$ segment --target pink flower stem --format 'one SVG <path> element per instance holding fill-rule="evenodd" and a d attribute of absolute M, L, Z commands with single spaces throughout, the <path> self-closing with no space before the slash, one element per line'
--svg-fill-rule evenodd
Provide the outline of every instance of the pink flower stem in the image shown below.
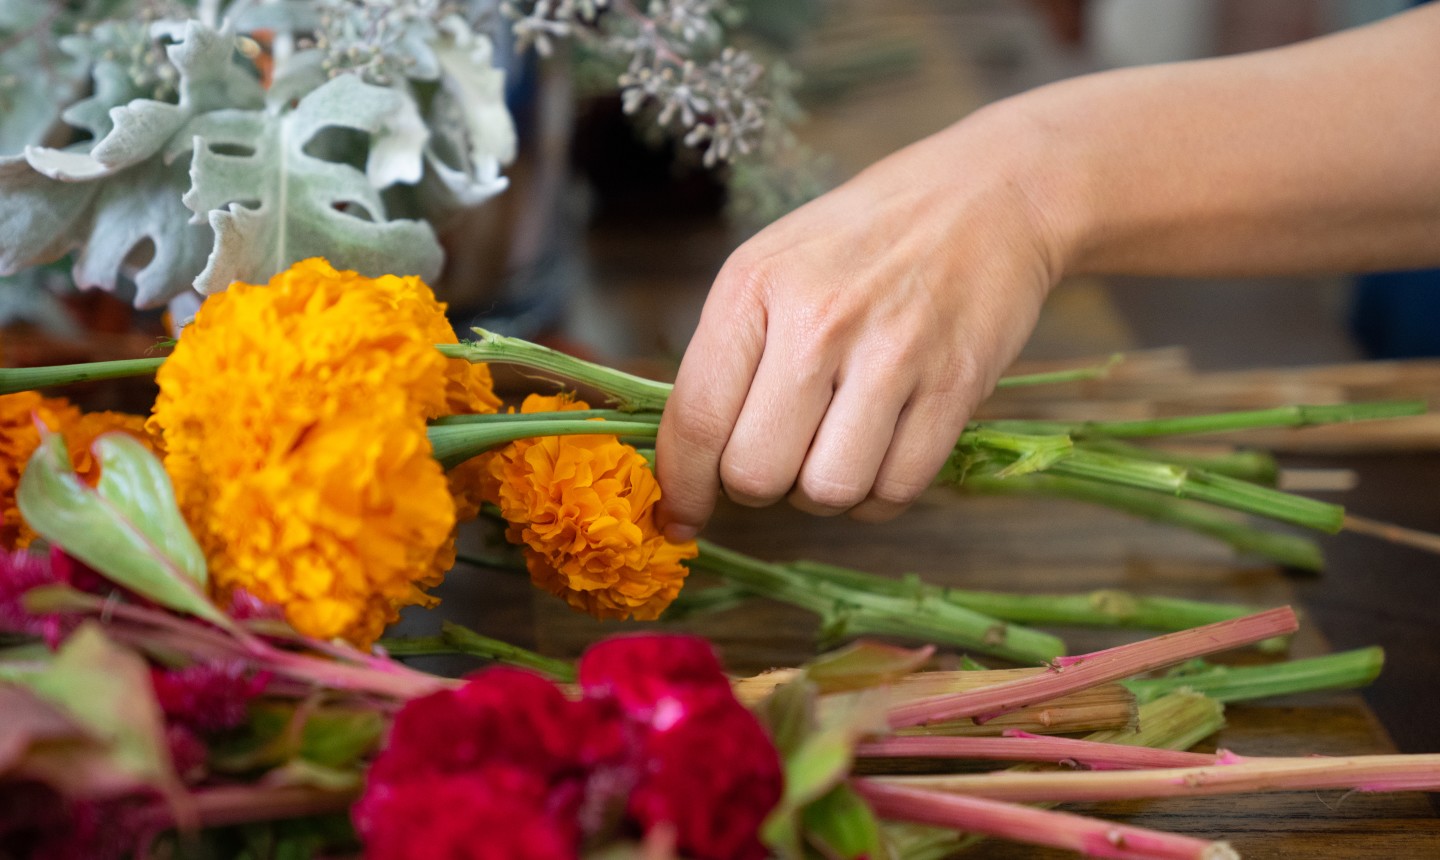
<path fill-rule="evenodd" d="M 128 604 L 115 604 L 108 608 L 113 633 L 134 645 L 155 644 L 155 633 L 166 634 L 167 643 L 182 653 L 206 659 L 226 658 L 247 660 L 292 680 L 397 699 L 409 699 L 435 692 L 456 683 L 391 662 L 384 670 L 367 665 L 354 665 L 279 649 L 248 633 L 245 640 L 233 638 L 218 630 L 162 611 Z M 113 624 L 116 619 L 132 624 L 151 627 L 154 632 L 127 631 Z"/>
<path fill-rule="evenodd" d="M 1123 770 L 1143 768 L 1180 768 L 1215 764 L 1218 760 L 1213 755 L 1046 736 L 1011 730 L 999 737 L 902 736 L 885 738 L 858 744 L 855 754 L 860 757 L 897 757 L 958 758 L 1022 762 L 1071 763 L 1093 770 Z"/>
<path fill-rule="evenodd" d="M 1020 803 L 1090 801 L 1262 792 L 1334 789 L 1376 792 L 1440 790 L 1440 754 L 1322 757 L 1245 758 L 1223 752 L 1213 766 L 1085 773 L 1004 772 L 934 777 L 894 778 L 886 783 Z"/>
<path fill-rule="evenodd" d="M 346 811 L 357 797 L 358 791 L 331 791 L 302 786 L 228 786 L 197 791 L 186 798 L 188 811 L 193 813 L 201 827 L 218 827 L 254 822 L 291 819 Z M 159 830 L 174 826 L 177 822 L 169 804 L 157 803 L 138 812 L 134 820 L 141 828 Z"/>
<path fill-rule="evenodd" d="M 1094 819 L 1065 812 L 1058 812 L 972 797 L 918 789 L 870 779 L 852 779 L 852 784 L 881 818 L 956 829 L 971 833 L 1079 852 L 1087 856 L 1117 860 L 1228 860 L 1239 856 L 1223 842 L 1213 842 Z"/>
<path fill-rule="evenodd" d="M 979 723 L 1009 712 L 1107 682 L 1115 681 L 1212 653 L 1231 649 L 1295 631 L 1299 625 L 1292 609 L 1283 607 L 1088 654 L 1052 660 L 1045 673 L 962 693 L 932 697 L 897 706 L 890 711 L 889 722 L 892 728 L 973 717 Z"/>

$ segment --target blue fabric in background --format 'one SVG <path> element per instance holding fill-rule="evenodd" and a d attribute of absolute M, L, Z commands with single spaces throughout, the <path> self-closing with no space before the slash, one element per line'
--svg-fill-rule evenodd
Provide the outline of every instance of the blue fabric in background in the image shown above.
<path fill-rule="evenodd" d="M 1375 358 L 1402 358 L 1440 356 L 1440 269 L 1370 274 L 1356 277 L 1350 325 L 1354 336 L 1369 356 Z M 1418 0 L 1409 5 L 1420 6 L 1429 0 Z"/>

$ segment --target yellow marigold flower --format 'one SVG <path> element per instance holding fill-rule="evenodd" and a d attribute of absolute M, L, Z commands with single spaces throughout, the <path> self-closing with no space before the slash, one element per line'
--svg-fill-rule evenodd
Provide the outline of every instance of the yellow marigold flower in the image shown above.
<path fill-rule="evenodd" d="M 29 546 L 37 536 L 22 519 L 16 503 L 16 493 L 24 468 L 40 442 L 39 430 L 35 423 L 37 417 L 49 430 L 62 433 L 75 468 L 81 478 L 92 484 L 99 478 L 99 468 L 90 449 L 95 438 L 103 433 L 117 430 L 131 433 L 156 451 L 156 441 L 145 430 L 143 417 L 114 412 L 83 413 L 63 398 L 45 398 L 33 391 L 0 396 L 0 547 L 11 550 Z"/>
<path fill-rule="evenodd" d="M 308 260 L 273 278 L 268 286 L 237 284 L 207 300 L 157 376 L 161 391 L 152 421 L 165 435 L 167 465 L 183 512 L 207 554 L 215 587 L 222 592 L 240 588 L 281 607 L 297 630 L 321 638 L 342 637 L 362 646 L 370 644 L 405 605 L 432 602 L 419 587 L 437 584 L 453 555 L 454 504 L 426 436 L 425 417 L 446 413 L 455 367 L 434 349 L 443 310 L 420 280 L 390 276 L 372 279 L 334 269 L 322 260 Z"/>
<path fill-rule="evenodd" d="M 655 619 L 676 598 L 688 572 L 682 562 L 697 555 L 696 543 L 673 544 L 665 540 L 655 524 L 655 507 L 661 491 L 644 457 L 612 436 L 585 435 L 526 439 L 511 444 L 484 459 L 490 477 L 481 490 L 509 522 L 508 539 L 524 546 L 532 582 L 567 601 L 571 606 L 603 619 Z M 522 406 L 522 412 L 558 411 L 589 408 L 583 401 L 531 395 Z"/>

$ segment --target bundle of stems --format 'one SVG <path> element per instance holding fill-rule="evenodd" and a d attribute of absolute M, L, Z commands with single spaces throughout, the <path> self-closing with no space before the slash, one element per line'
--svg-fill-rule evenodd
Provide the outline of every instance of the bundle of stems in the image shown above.
<path fill-rule="evenodd" d="M 942 480 L 993 492 L 1014 479 L 1041 474 L 1061 482 L 1029 482 L 1024 489 L 1084 499 L 1195 529 L 1282 562 L 1303 567 L 1317 566 L 1316 552 L 1293 541 L 1262 539 L 1259 532 L 1160 502 L 1184 499 L 1331 533 L 1345 526 L 1343 508 L 1272 489 L 1274 466 L 1263 457 L 1228 456 L 1195 459 L 1128 443 L 1124 440 L 1218 433 L 1262 427 L 1301 427 L 1340 422 L 1401 417 L 1424 413 L 1424 403 L 1404 401 L 1320 406 L 1294 406 L 1207 415 L 1111 422 L 975 421 L 962 433 Z M 569 356 L 523 340 L 477 329 L 474 342 L 436 345 L 445 356 L 477 362 L 509 364 L 537 372 L 558 383 L 599 391 L 616 409 L 577 413 L 473 416 L 439 421 L 430 431 L 435 456 L 448 467 L 506 442 L 533 436 L 602 433 L 643 442 L 654 439 L 671 386 Z M 0 394 L 74 382 L 154 373 L 163 357 L 43 368 L 0 369 Z M 1104 367 L 1006 378 L 1003 387 L 1049 383 L 1104 375 Z M 1156 504 L 1146 504 L 1134 491 L 1146 493 Z M 608 418 L 603 428 L 593 418 Z"/>

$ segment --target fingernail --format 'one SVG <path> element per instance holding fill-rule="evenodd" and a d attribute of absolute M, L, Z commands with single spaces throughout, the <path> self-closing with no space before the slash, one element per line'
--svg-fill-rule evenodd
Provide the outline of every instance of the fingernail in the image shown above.
<path fill-rule="evenodd" d="M 665 526 L 663 534 L 668 542 L 675 543 L 684 543 L 695 539 L 699 532 L 699 528 L 689 525 L 676 523 L 672 523 Z"/>

